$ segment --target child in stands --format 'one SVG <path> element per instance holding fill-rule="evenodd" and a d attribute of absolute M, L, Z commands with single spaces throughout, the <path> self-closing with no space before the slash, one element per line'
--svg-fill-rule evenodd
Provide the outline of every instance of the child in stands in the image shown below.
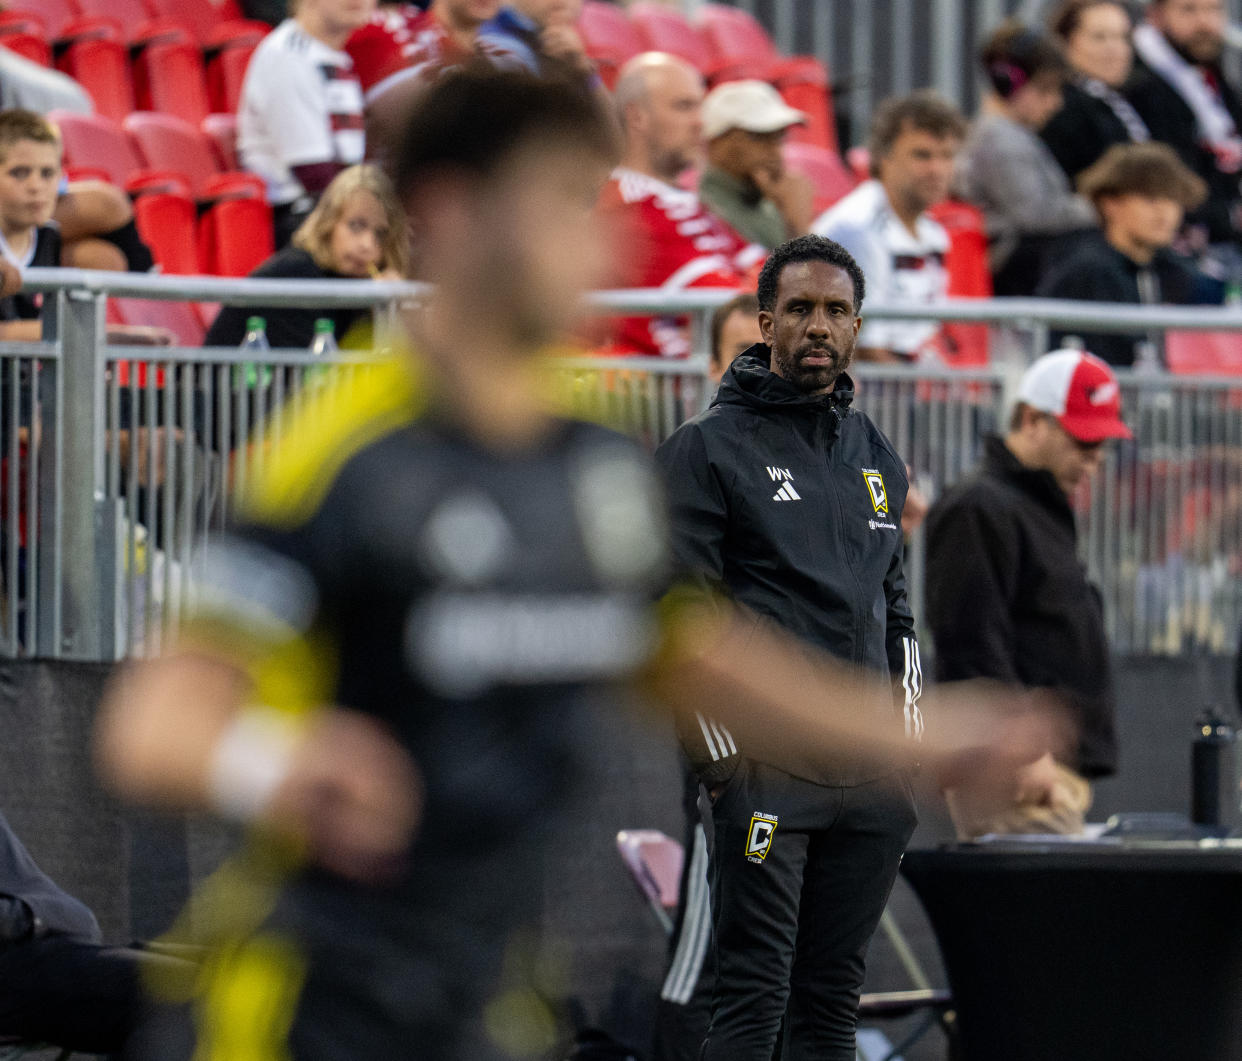
<path fill-rule="evenodd" d="M 32 266 L 59 266 L 61 239 L 59 229 L 52 221 L 61 177 L 61 145 L 51 125 L 35 112 L 14 109 L 0 112 L 0 257 L 21 272 Z M 41 336 L 40 324 L 41 296 L 19 293 L 0 299 L 0 340 L 38 340 Z"/>
<path fill-rule="evenodd" d="M 54 127 L 41 115 L 24 109 L 0 110 L 0 259 L 21 276 L 30 267 L 57 267 L 63 264 L 98 267 L 105 265 L 99 255 L 64 260 L 62 229 L 53 215 L 66 204 L 62 191 L 62 144 Z M 42 338 L 41 322 L 42 295 L 20 292 L 7 281 L 0 289 L 0 340 L 37 341 Z M 166 346 L 172 337 L 164 328 L 137 326 L 108 326 L 108 336 L 111 341 Z M 97 238 L 84 238 L 75 244 L 96 243 L 133 229 L 132 220 L 113 233 Z"/>

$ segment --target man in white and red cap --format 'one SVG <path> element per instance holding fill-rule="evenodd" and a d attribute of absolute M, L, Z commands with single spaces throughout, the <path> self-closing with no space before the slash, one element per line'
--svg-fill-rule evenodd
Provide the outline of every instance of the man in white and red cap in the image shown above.
<path fill-rule="evenodd" d="M 926 615 L 935 643 L 935 674 L 939 681 L 988 677 L 1022 689 L 1048 689 L 1064 698 L 1079 731 L 1074 754 L 1048 752 L 1021 770 L 1009 809 L 981 808 L 958 792 L 946 793 L 957 830 L 962 839 L 990 833 L 1080 833 L 1091 798 L 1090 780 L 1115 773 L 1117 755 L 1113 685 L 1101 598 L 1078 559 L 1073 497 L 1100 465 L 1108 440 L 1133 437 L 1121 418 L 1120 387 L 1110 367 L 1099 358 L 1078 350 L 1057 350 L 1038 359 L 1023 375 L 1006 437 L 989 437 L 983 463 L 971 478 L 951 488 L 933 507 L 927 519 Z"/>
<path fill-rule="evenodd" d="M 789 128 L 805 122 L 806 114 L 787 105 L 774 87 L 758 79 L 721 83 L 706 96 L 702 110 L 703 134 L 707 144 L 707 165 L 699 180 L 699 198 L 716 216 L 721 217 L 748 241 L 770 249 L 807 232 L 814 216 L 812 183 L 805 175 L 785 169 L 782 150 Z"/>

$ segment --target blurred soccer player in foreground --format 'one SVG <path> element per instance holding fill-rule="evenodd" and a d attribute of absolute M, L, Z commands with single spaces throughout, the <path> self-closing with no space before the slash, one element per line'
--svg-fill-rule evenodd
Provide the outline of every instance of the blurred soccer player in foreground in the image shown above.
<path fill-rule="evenodd" d="M 851 712 L 859 681 L 728 608 L 651 603 L 667 585 L 664 516 L 647 462 L 632 443 L 599 427 L 560 419 L 547 410 L 537 356 L 574 318 L 583 292 L 601 281 L 607 253 L 592 207 L 610 166 L 608 129 L 585 99 L 519 75 L 470 72 L 438 81 L 409 122 L 397 154 L 397 183 L 421 240 L 423 276 L 438 288 L 411 327 L 412 354 L 372 372 L 293 429 L 265 482 L 245 501 L 243 521 L 206 563 L 195 616 L 173 654 L 132 667 L 114 687 L 100 719 L 99 760 L 105 776 L 128 798 L 170 808 L 210 808 L 253 825 L 249 859 L 231 870 L 197 918 L 217 945 L 191 997 L 163 989 L 166 1002 L 134 1056 L 345 1058 L 482 1061 L 545 1055 L 558 1032 L 524 948 L 522 925 L 540 912 L 539 862 L 571 787 L 590 778 L 589 706 L 635 679 L 677 709 L 708 708 L 757 748 L 779 741 L 905 757 L 915 754 L 898 734 Z M 933 708 L 922 758 L 999 778 L 1046 733 L 1032 716 L 1004 721 L 977 704 L 941 724 Z"/>

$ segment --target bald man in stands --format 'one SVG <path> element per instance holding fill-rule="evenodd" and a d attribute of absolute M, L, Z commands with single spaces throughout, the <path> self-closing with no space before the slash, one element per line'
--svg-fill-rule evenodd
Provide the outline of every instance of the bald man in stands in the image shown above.
<path fill-rule="evenodd" d="M 623 143 L 621 163 L 611 174 L 601 199 L 601 210 L 620 228 L 617 245 L 631 250 L 618 286 L 662 288 L 670 292 L 703 286 L 746 287 L 745 274 L 766 255 L 762 247 L 747 244 L 737 233 L 703 206 L 695 193 L 676 184 L 680 176 L 701 161 L 703 145 L 702 105 L 705 92 L 702 75 L 687 62 L 666 53 L 650 52 L 635 57 L 623 67 L 613 93 Z M 614 340 L 619 352 L 683 357 L 692 352 L 688 317 L 682 315 L 618 320 Z"/>

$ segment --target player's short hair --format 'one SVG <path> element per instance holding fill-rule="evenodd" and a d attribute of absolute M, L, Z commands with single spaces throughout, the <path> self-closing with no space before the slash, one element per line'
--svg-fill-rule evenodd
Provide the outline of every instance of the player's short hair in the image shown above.
<path fill-rule="evenodd" d="M 406 121 L 392 166 L 394 185 L 403 200 L 428 177 L 444 172 L 483 178 L 492 177 L 517 149 L 534 144 L 579 147 L 610 162 L 616 155 L 612 129 L 591 97 L 562 84 L 541 80 L 523 72 L 499 71 L 475 63 L 446 74 L 421 95 Z"/>
<path fill-rule="evenodd" d="M 780 276 L 788 265 L 810 261 L 821 261 L 844 270 L 851 278 L 854 293 L 853 306 L 855 315 L 860 311 L 865 295 L 865 278 L 860 266 L 846 248 L 831 239 L 811 234 L 792 239 L 775 248 L 764 263 L 758 281 L 757 296 L 760 310 L 770 313 L 775 311 Z"/>
<path fill-rule="evenodd" d="M 1134 21 L 1134 12 L 1126 0 L 1062 0 L 1050 13 L 1047 20 L 1048 29 L 1064 43 L 1079 29 L 1086 11 L 1098 6 L 1110 6 L 1120 8 L 1133 25 Z"/>
<path fill-rule="evenodd" d="M 41 115 L 32 111 L 14 108 L 0 111 L 0 161 L 7 157 L 9 149 L 17 142 L 28 141 L 56 146 L 59 155 L 62 146 L 60 139 L 53 125 Z"/>
<path fill-rule="evenodd" d="M 1185 210 L 1194 209 L 1206 199 L 1208 192 L 1207 184 L 1183 163 L 1174 150 L 1165 144 L 1156 142 L 1113 145 L 1090 167 L 1078 176 L 1077 185 L 1080 192 L 1098 207 L 1101 199 L 1131 194 L 1176 200 Z"/>
<path fill-rule="evenodd" d="M 939 139 L 949 138 L 964 139 L 967 132 L 966 120 L 956 106 L 936 91 L 929 89 L 923 89 L 908 95 L 886 99 L 878 108 L 873 118 L 868 143 L 872 176 L 878 176 L 878 166 L 881 159 L 887 156 L 902 133 L 908 130 L 925 132 Z"/>
<path fill-rule="evenodd" d="M 735 313 L 743 313 L 757 317 L 760 308 L 758 298 L 753 292 L 743 292 L 717 307 L 710 320 L 710 349 L 712 359 L 720 359 L 720 344 L 726 322 Z"/>
<path fill-rule="evenodd" d="M 407 275 L 409 267 L 409 244 L 405 214 L 386 175 L 375 165 L 355 165 L 340 172 L 325 189 L 312 211 L 296 230 L 291 241 L 294 246 L 309 253 L 321 268 L 335 271 L 336 267 L 331 251 L 332 233 L 353 195 L 358 192 L 370 193 L 384 212 L 387 235 L 383 243 L 379 268 Z"/>
<path fill-rule="evenodd" d="M 1063 81 L 1070 73 L 1069 64 L 1055 39 L 1038 28 L 1028 27 L 1015 17 L 1004 21 L 987 39 L 980 52 L 980 60 L 992 88 L 1001 98 L 1008 99 L 1027 84 L 1038 79 L 1053 78 Z"/>

